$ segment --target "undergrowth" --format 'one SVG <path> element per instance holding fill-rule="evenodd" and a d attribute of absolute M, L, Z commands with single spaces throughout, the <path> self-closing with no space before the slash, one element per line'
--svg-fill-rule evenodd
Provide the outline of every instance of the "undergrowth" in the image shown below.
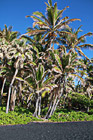
<path fill-rule="evenodd" d="M 4 125 L 13 124 L 11 125 L 20 124 L 26 124 L 33 121 L 41 121 L 41 119 L 37 119 L 36 117 L 33 117 L 32 112 L 31 114 L 30 110 L 22 108 L 23 107 L 15 107 L 15 111 L 9 111 L 9 113 L 7 114 L 5 113 L 6 107 L 0 107 L 0 125 Z"/>
<path fill-rule="evenodd" d="M 6 107 L 0 107 L 0 125 L 7 125 L 11 124 L 9 125 L 23 124 L 27 124 L 34 121 L 45 121 L 42 119 L 37 119 L 35 116 L 34 118 L 30 110 L 22 108 L 23 107 L 15 107 L 15 111 L 9 111 L 9 113 L 7 114 L 5 113 Z M 76 121 L 93 121 L 93 113 L 88 114 L 83 112 L 77 111 L 79 112 L 73 111 L 74 110 L 69 111 L 66 109 L 61 110 L 63 109 L 59 110 L 57 110 L 49 120 L 46 121 L 53 122 L 67 122 L 71 121 L 69 122 Z"/>
<path fill-rule="evenodd" d="M 58 111 L 56 111 L 50 119 L 51 121 L 56 122 L 67 122 L 80 121 L 93 121 L 93 113 L 90 113 L 90 115 L 87 113 L 79 111 L 75 111 L 73 110 L 69 111 L 65 109 L 64 110 L 60 111 L 62 110 Z"/>

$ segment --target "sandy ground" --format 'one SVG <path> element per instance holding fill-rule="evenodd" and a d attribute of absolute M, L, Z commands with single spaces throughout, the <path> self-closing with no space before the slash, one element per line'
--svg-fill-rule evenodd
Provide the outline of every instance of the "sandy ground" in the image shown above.
<path fill-rule="evenodd" d="M 75 122 L 59 123 L 44 123 L 36 122 L 30 123 L 26 125 L 12 125 L 4 126 L 0 126 L 0 140 L 93 140 L 93 121 L 91 122 Z"/>

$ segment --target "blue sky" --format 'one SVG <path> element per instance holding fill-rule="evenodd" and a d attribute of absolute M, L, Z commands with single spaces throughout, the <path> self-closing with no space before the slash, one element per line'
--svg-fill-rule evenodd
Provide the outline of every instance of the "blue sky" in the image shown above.
<path fill-rule="evenodd" d="M 18 31 L 22 34 L 24 34 L 25 33 L 27 28 L 30 27 L 32 27 L 33 20 L 29 18 L 25 18 L 26 15 L 32 15 L 33 12 L 38 11 L 42 12 L 44 15 L 46 8 L 46 6 L 44 2 L 46 2 L 49 0 L 0 0 L 0 28 L 3 29 L 5 24 L 8 26 L 12 25 L 14 31 Z M 84 31 L 80 34 L 80 35 L 84 34 L 88 32 L 93 32 L 93 0 L 52 0 L 54 4 L 57 1 L 59 10 L 63 9 L 65 6 L 69 6 L 69 8 L 65 11 L 64 12 L 63 17 L 68 16 L 69 16 L 70 20 L 72 18 L 77 18 L 81 19 L 81 23 L 80 21 L 76 21 L 70 25 L 72 26 L 70 27 L 77 28 L 81 25 L 83 25 L 81 29 Z M 83 51 L 89 58 L 93 57 L 93 50 L 85 49 Z M 87 43 L 93 44 L 93 36 L 91 37 L 87 37 Z"/>

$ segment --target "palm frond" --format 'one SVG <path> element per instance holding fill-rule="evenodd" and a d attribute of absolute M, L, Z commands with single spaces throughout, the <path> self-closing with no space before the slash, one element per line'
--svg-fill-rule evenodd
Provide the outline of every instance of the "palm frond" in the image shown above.
<path fill-rule="evenodd" d="M 57 3 L 54 4 L 54 8 L 53 21 L 53 25 L 54 27 L 57 19 L 58 8 L 57 10 Z"/>
<path fill-rule="evenodd" d="M 65 9 L 66 11 L 66 9 L 70 7 L 68 6 L 66 6 L 66 7 L 58 12 L 57 19 L 59 19 L 63 13 Z"/>
<path fill-rule="evenodd" d="M 42 33 L 43 33 L 47 30 L 32 30 L 32 31 L 25 33 L 30 36 Z"/>
<path fill-rule="evenodd" d="M 93 48 L 93 44 L 82 44 L 84 45 L 79 45 L 80 48 Z"/>
<path fill-rule="evenodd" d="M 49 21 L 47 19 L 41 12 L 37 11 L 32 14 L 35 15 L 40 18 L 44 20 L 48 25 L 50 25 Z"/>
<path fill-rule="evenodd" d="M 23 82 L 29 86 L 29 87 L 33 89 L 33 86 L 27 82 L 27 81 L 20 77 L 16 77 L 17 80 Z"/>
<path fill-rule="evenodd" d="M 60 68 L 59 69 L 56 65 L 52 68 L 52 72 L 53 71 L 57 73 L 62 74 L 62 72 Z"/>
<path fill-rule="evenodd" d="M 55 58 L 58 64 L 58 65 L 61 69 L 62 71 L 62 63 L 59 56 L 56 54 L 55 53 Z"/>
<path fill-rule="evenodd" d="M 83 35 L 79 38 L 77 39 L 80 41 L 86 36 L 92 36 L 93 34 L 93 33 L 89 32 L 90 33 L 87 33 Z"/>
<path fill-rule="evenodd" d="M 86 58 L 88 60 L 90 60 L 82 51 L 78 46 L 76 48 L 80 54 Z"/>
<path fill-rule="evenodd" d="M 48 0 L 49 7 L 50 6 L 52 6 L 52 0 Z"/>
<path fill-rule="evenodd" d="M 81 21 L 82 20 L 76 18 L 74 19 L 70 19 L 64 22 L 63 21 L 54 28 L 58 29 L 63 27 L 62 26 L 66 25 L 74 21 L 78 21 L 77 20 Z M 64 19 L 61 20 L 65 20 L 69 18 L 67 17 L 64 18 Z"/>
<path fill-rule="evenodd" d="M 75 33 L 76 35 L 81 31 L 83 31 L 79 29 L 83 26 L 81 25 L 77 30 Z"/>

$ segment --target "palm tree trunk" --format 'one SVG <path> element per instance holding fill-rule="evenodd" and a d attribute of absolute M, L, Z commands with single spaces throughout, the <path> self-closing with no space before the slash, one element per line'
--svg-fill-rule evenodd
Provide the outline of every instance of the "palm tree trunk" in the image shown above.
<path fill-rule="evenodd" d="M 0 102 L 0 107 L 2 104 L 2 100 L 4 88 L 6 80 L 6 78 L 4 78 L 4 79 L 1 91 Z"/>
<path fill-rule="evenodd" d="M 17 93 L 16 87 L 13 87 L 12 90 L 11 98 L 10 105 L 10 110 L 13 111 L 14 111 L 15 105 L 16 95 L 16 91 Z"/>
<path fill-rule="evenodd" d="M 57 107 L 61 97 L 63 93 L 63 88 L 61 88 L 61 92 L 55 105 L 54 110 L 55 111 Z M 54 113 L 54 112 L 53 111 L 53 113 Z"/>
<path fill-rule="evenodd" d="M 52 108 L 48 117 L 49 118 L 53 115 L 55 106 L 56 104 L 57 98 L 57 94 L 56 97 L 54 100 L 54 102 Z"/>
<path fill-rule="evenodd" d="M 8 113 L 9 107 L 9 103 L 10 99 L 11 89 L 12 87 L 17 74 L 18 74 L 18 69 L 16 67 L 15 73 L 11 82 L 10 87 L 9 85 L 8 97 L 6 110 L 6 113 Z"/>
<path fill-rule="evenodd" d="M 41 95 L 39 95 L 39 101 L 38 112 L 38 116 L 40 116 L 41 112 Z"/>
<path fill-rule="evenodd" d="M 37 117 L 38 118 L 40 116 L 41 112 L 41 95 L 39 94 L 36 101 L 36 106 L 35 111 L 33 116 Z"/>
<path fill-rule="evenodd" d="M 37 96 L 36 103 L 35 111 L 33 115 L 33 116 L 37 117 L 38 115 L 37 116 L 39 104 L 39 96 Z"/>
<path fill-rule="evenodd" d="M 51 110 L 53 102 L 53 95 L 54 97 L 53 93 L 52 95 L 49 107 L 48 111 L 45 117 L 43 118 L 48 119 L 49 118 L 49 114 Z"/>
<path fill-rule="evenodd" d="M 20 80 L 18 83 L 18 105 L 19 105 L 21 101 L 21 105 L 23 105 L 22 94 L 22 84 Z"/>
<path fill-rule="evenodd" d="M 61 87 L 61 90 L 59 96 L 57 94 L 55 100 L 54 99 L 54 104 L 53 101 L 53 97 L 52 97 L 50 106 L 48 111 L 45 117 L 45 119 L 46 119 L 50 118 L 53 114 L 57 107 L 61 97 L 63 93 L 63 87 Z M 53 103 L 53 105 L 51 104 Z M 64 86 L 64 83 L 63 84 Z M 59 91 L 58 90 L 58 92 L 59 92 Z"/>

